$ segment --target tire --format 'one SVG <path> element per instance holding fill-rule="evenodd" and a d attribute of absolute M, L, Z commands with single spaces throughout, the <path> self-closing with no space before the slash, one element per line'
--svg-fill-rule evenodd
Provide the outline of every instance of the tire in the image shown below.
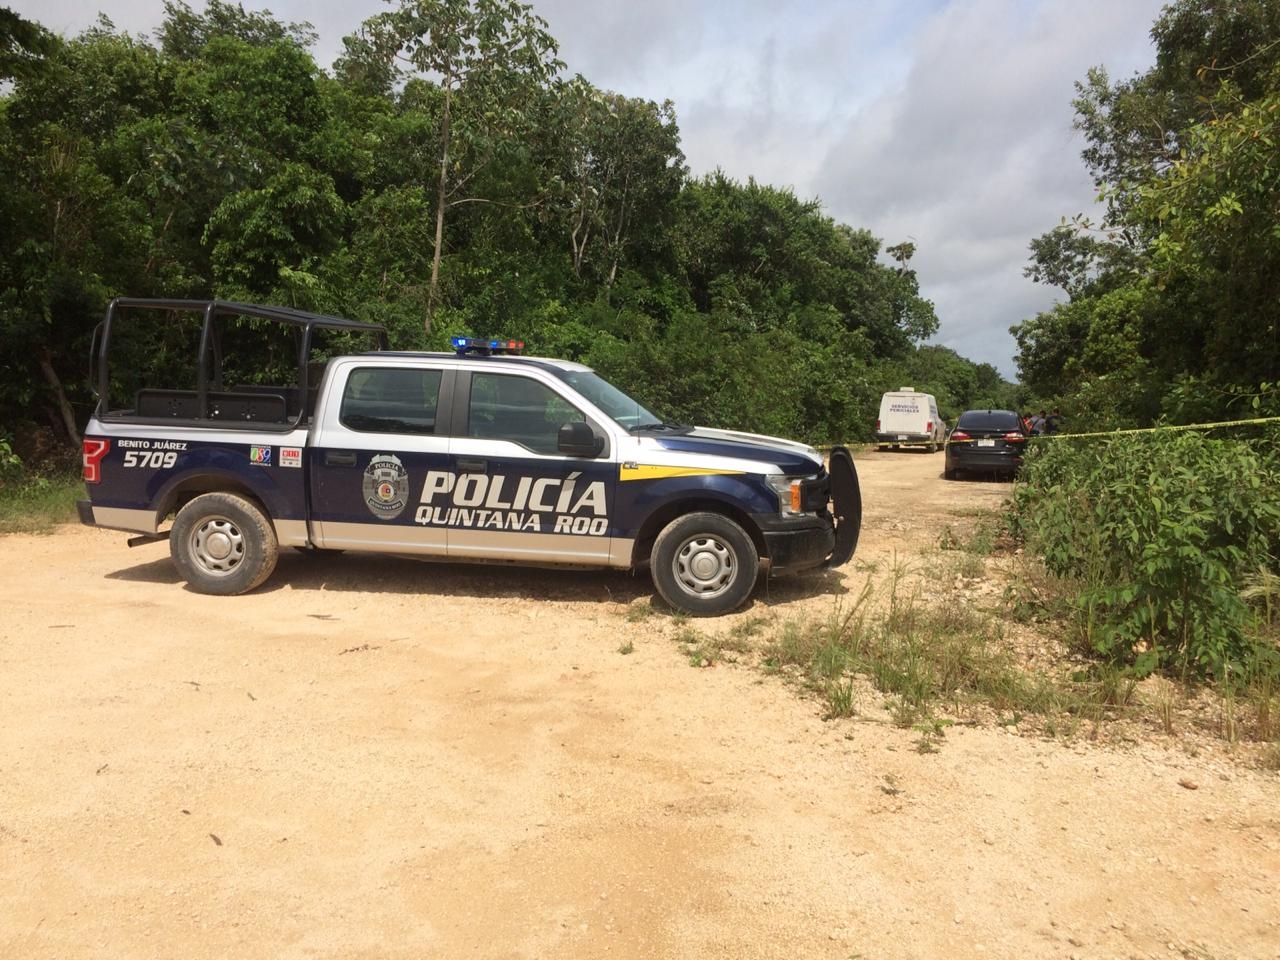
<path fill-rule="evenodd" d="M 933 454 L 937 452 L 939 448 L 939 446 L 936 440 L 930 440 L 927 445 L 927 451 L 929 454 Z"/>
<path fill-rule="evenodd" d="M 180 574 L 197 593 L 225 596 L 237 595 L 254 589 L 266 580 L 275 568 L 278 556 L 278 542 L 273 527 L 257 506 L 242 497 L 227 493 L 210 493 L 195 497 L 177 513 L 169 538 L 172 558 Z"/>
<path fill-rule="evenodd" d="M 958 477 L 958 470 L 951 467 L 944 467 L 943 475 L 945 480 L 956 480 Z"/>
<path fill-rule="evenodd" d="M 694 616 L 715 616 L 735 610 L 747 600 L 755 586 L 759 565 L 759 554 L 750 536 L 734 521 L 722 515 L 708 512 L 694 512 L 675 519 L 664 528 L 656 539 L 651 558 L 651 576 L 658 593 L 671 607 Z"/>

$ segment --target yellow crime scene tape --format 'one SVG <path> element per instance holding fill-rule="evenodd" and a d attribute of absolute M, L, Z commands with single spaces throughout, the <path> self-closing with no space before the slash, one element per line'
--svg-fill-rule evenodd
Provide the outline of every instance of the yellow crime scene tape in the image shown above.
<path fill-rule="evenodd" d="M 1071 440 L 1088 438 L 1109 437 L 1150 433 L 1200 430 L 1274 423 L 1280 423 L 1280 416 L 1182 425 L 1167 425 L 1145 428 L 1131 428 L 1081 433 L 1066 433 L 1061 431 L 1051 434 L 1027 434 L 1027 441 L 1041 441 L 1055 439 Z M 954 440 L 947 438 L 945 443 L 974 443 L 976 439 Z M 833 448 L 829 445 L 818 445 L 814 448 L 827 454 Z"/>
<path fill-rule="evenodd" d="M 1083 433 L 1066 433 L 1061 431 L 1050 434 L 1027 434 L 1027 441 L 1061 440 L 1070 440 L 1101 437 L 1112 437 L 1150 433 L 1201 430 L 1263 424 L 1280 422 L 1280 416 L 1267 417 L 1196 424 L 1174 425 L 1165 425 L 1146 428 L 1131 428 Z M 976 439 L 953 440 L 948 438 L 946 442 L 959 444 L 976 442 Z"/>

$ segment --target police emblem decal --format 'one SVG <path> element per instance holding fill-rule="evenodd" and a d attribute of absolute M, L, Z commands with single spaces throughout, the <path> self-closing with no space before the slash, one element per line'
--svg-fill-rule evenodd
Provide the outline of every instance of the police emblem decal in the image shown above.
<path fill-rule="evenodd" d="M 371 460 L 363 473 L 362 493 L 366 505 L 374 516 L 384 520 L 390 520 L 399 516 L 407 506 L 409 485 L 408 474 L 401 461 L 395 455 L 377 454 Z"/>

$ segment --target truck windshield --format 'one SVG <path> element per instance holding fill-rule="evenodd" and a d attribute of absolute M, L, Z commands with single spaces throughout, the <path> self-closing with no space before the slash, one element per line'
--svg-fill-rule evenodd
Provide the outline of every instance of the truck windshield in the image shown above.
<path fill-rule="evenodd" d="M 592 371 L 556 370 L 558 376 L 618 423 L 630 430 L 650 425 L 660 424 L 661 420 L 630 397 Z"/>

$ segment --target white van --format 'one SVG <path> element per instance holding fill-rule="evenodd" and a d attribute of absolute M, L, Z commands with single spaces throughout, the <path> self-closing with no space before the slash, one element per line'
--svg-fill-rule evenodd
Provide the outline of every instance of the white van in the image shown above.
<path fill-rule="evenodd" d="M 935 396 L 915 391 L 912 387 L 906 386 L 897 391 L 886 392 L 882 397 L 876 428 L 876 440 L 881 450 L 903 446 L 926 446 L 929 452 L 936 452 L 946 440 L 946 423 L 940 418 Z"/>

